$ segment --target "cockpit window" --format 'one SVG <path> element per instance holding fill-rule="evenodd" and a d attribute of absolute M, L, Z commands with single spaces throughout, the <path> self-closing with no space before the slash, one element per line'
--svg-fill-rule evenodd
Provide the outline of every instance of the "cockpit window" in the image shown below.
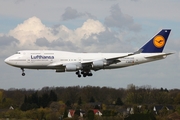
<path fill-rule="evenodd" d="M 20 54 L 19 50 L 17 53 L 16 51 L 16 54 Z"/>

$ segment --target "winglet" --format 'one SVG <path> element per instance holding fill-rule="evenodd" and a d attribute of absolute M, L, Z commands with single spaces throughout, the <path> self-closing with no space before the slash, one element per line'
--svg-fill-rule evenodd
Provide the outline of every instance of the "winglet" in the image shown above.
<path fill-rule="evenodd" d="M 158 53 L 162 52 L 167 41 L 169 35 L 171 31 L 171 29 L 164 29 L 162 30 L 149 41 L 141 48 L 137 51 L 141 51 L 141 53 Z"/>

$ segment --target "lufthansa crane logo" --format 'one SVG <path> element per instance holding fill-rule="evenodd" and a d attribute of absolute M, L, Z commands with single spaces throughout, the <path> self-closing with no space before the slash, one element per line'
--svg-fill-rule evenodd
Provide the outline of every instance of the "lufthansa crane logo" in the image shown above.
<path fill-rule="evenodd" d="M 165 44 L 165 40 L 163 36 L 160 35 L 156 35 L 158 36 L 155 36 L 153 40 L 153 44 L 158 48 L 162 48 Z"/>

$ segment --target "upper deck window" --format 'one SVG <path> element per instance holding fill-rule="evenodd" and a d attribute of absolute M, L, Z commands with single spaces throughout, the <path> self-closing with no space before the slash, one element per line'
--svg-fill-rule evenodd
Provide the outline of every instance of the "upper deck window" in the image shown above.
<path fill-rule="evenodd" d="M 22 54 L 19 52 L 19 51 L 15 53 L 17 54 Z"/>

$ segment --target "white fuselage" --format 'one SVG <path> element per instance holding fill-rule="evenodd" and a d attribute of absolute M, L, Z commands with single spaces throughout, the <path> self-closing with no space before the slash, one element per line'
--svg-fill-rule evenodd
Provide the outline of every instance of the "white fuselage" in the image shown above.
<path fill-rule="evenodd" d="M 66 65 L 67 64 L 74 64 L 89 63 L 89 62 L 103 59 L 108 58 L 112 58 L 125 55 L 129 54 L 127 53 L 82 53 L 66 52 L 62 51 L 46 50 L 28 50 L 24 51 L 20 51 L 13 55 L 7 58 L 5 61 L 8 64 L 15 67 L 31 69 L 54 69 L 58 70 L 59 68 L 59 72 L 66 72 L 65 67 L 61 66 L 56 66 L 56 64 Z M 111 69 L 125 67 L 139 64 L 157 60 L 162 59 L 166 57 L 166 55 L 158 57 L 152 57 L 151 59 L 151 56 L 162 55 L 165 53 L 138 53 L 140 54 L 136 54 L 118 59 L 120 61 L 119 62 L 105 66 L 104 65 L 102 69 Z"/>

